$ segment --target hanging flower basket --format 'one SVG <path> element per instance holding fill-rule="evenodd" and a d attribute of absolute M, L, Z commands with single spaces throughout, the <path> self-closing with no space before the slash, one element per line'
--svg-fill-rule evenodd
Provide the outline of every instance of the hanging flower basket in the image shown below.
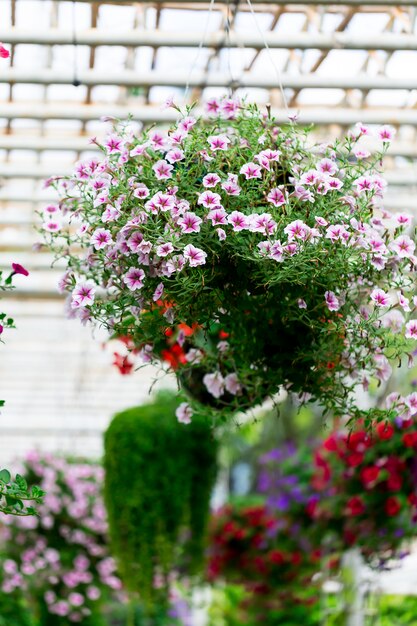
<path fill-rule="evenodd" d="M 176 125 L 162 130 L 154 128 L 136 134 L 130 123 L 118 123 L 100 147 L 103 157 L 78 163 L 71 178 L 50 180 L 60 193 L 61 201 L 45 208 L 43 229 L 48 246 L 68 264 L 60 287 L 70 293 L 70 309 L 75 316 L 107 327 L 112 335 L 129 336 L 148 361 L 161 362 L 168 330 L 185 352 L 174 371 L 188 395 L 223 419 L 238 410 L 247 410 L 284 388 L 320 402 L 324 409 L 353 417 L 360 414 L 351 395 L 355 384 L 367 385 L 371 376 L 385 381 L 390 375 L 390 361 L 411 352 L 417 333 L 417 320 L 411 319 L 415 306 L 412 296 L 416 245 L 407 232 L 411 222 L 409 215 L 391 215 L 380 206 L 386 183 L 377 170 L 393 133 L 387 126 L 379 130 L 382 151 L 372 156 L 360 145 L 368 129 L 361 126 L 343 140 L 313 147 L 307 132 L 293 123 L 281 128 L 267 112 L 235 100 L 211 101 L 209 120 L 193 117 L 190 107 Z M 181 323 L 196 330 L 185 340 L 181 333 Z"/>

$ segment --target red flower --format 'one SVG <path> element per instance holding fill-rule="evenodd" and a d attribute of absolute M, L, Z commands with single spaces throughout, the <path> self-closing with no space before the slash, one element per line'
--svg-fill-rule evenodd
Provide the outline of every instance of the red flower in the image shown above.
<path fill-rule="evenodd" d="M 375 466 L 369 466 L 362 469 L 360 475 L 363 484 L 366 489 L 372 488 L 376 483 L 380 474 L 380 469 Z"/>
<path fill-rule="evenodd" d="M 227 339 L 230 335 L 230 334 L 222 330 L 220 330 L 219 333 L 219 338 L 222 339 Z"/>
<path fill-rule="evenodd" d="M 10 53 L 6 48 L 5 49 L 1 43 L 0 42 L 0 58 L 8 58 L 10 57 Z"/>
<path fill-rule="evenodd" d="M 394 428 L 391 423 L 385 422 L 383 423 L 379 423 L 376 428 L 378 435 L 381 440 L 388 440 L 393 436 L 394 432 Z"/>
<path fill-rule="evenodd" d="M 386 502 L 385 505 L 385 509 L 386 513 L 390 516 L 394 516 L 398 514 L 401 509 L 401 505 L 397 498 L 395 497 L 389 497 Z"/>
<path fill-rule="evenodd" d="M 283 564 L 285 560 L 284 555 L 281 551 L 277 550 L 272 550 L 269 554 L 270 561 L 275 564 L 279 565 Z"/>
<path fill-rule="evenodd" d="M 170 365 L 174 370 L 178 368 L 180 364 L 186 363 L 185 353 L 182 347 L 177 343 L 176 343 L 168 349 L 166 349 L 161 351 L 161 356 L 163 360 L 170 364 Z"/>
<path fill-rule="evenodd" d="M 346 460 L 347 464 L 351 467 L 356 467 L 360 465 L 363 461 L 364 460 L 364 456 L 363 454 L 358 452 L 354 452 L 346 457 Z"/>
<path fill-rule="evenodd" d="M 417 507 L 417 494 L 415 493 L 411 493 L 408 497 L 408 501 L 411 506 L 416 507 Z"/>
<path fill-rule="evenodd" d="M 363 452 L 372 445 L 372 441 L 367 432 L 365 431 L 358 431 L 356 432 L 350 433 L 348 437 L 346 442 L 348 449 L 354 452 Z"/>
<path fill-rule="evenodd" d="M 402 477 L 398 474 L 393 472 L 394 473 L 391 473 L 387 481 L 387 485 L 389 490 L 394 491 L 398 491 L 401 489 L 403 480 L 402 481 Z"/>
<path fill-rule="evenodd" d="M 417 444 L 417 432 L 413 430 L 413 432 L 406 433 L 402 436 L 402 440 L 405 446 L 408 447 L 415 447 Z"/>
<path fill-rule="evenodd" d="M 365 510 L 365 506 L 362 499 L 358 496 L 354 496 L 348 500 L 346 507 L 346 512 L 348 515 L 355 516 L 361 515 Z"/>
<path fill-rule="evenodd" d="M 123 356 L 116 352 L 115 351 L 113 364 L 117 367 L 122 375 L 126 375 L 131 374 L 134 364 L 128 360 L 128 356 Z"/>

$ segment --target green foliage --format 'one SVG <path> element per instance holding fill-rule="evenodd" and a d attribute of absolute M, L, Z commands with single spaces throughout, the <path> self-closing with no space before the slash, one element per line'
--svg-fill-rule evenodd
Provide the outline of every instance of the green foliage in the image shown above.
<path fill-rule="evenodd" d="M 29 488 L 25 479 L 21 475 L 17 474 L 13 482 L 10 472 L 5 468 L 0 471 L 0 512 L 6 514 L 21 516 L 37 515 L 37 511 L 32 505 L 28 506 L 25 502 L 30 501 L 37 504 L 41 504 L 45 492 L 36 485 Z"/>
<path fill-rule="evenodd" d="M 381 617 L 380 626 L 415 626 L 417 619 L 417 596 L 397 596 L 387 595 L 380 598 L 380 615 Z"/>
<path fill-rule="evenodd" d="M 176 398 L 169 394 L 159 395 L 154 403 L 130 409 L 115 416 L 105 436 L 105 499 L 108 512 L 111 542 L 119 565 L 119 572 L 128 590 L 140 593 L 142 600 L 151 605 L 153 600 L 165 603 L 169 574 L 175 566 L 194 575 L 202 565 L 210 496 L 216 472 L 217 444 L 207 423 L 195 415 L 190 425 L 179 424 L 175 416 Z M 159 590 L 154 587 L 155 576 L 159 578 Z"/>
<path fill-rule="evenodd" d="M 0 626 L 39 626 L 34 620 L 33 616 L 29 611 L 24 597 L 20 589 L 10 594 L 0 594 Z"/>

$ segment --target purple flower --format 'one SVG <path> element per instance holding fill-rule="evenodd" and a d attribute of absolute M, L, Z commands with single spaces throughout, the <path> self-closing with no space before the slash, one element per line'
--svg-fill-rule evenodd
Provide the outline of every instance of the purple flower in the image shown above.
<path fill-rule="evenodd" d="M 205 264 L 207 255 L 204 251 L 196 247 L 189 243 L 184 249 L 184 258 L 188 261 L 190 266 L 193 267 Z"/>

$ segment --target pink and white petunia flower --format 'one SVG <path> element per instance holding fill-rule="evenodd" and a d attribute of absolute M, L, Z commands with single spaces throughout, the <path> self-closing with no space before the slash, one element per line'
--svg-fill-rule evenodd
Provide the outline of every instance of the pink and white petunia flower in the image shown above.
<path fill-rule="evenodd" d="M 59 232 L 61 230 L 62 226 L 61 222 L 57 220 L 49 219 L 44 222 L 42 226 L 43 230 L 53 233 Z"/>
<path fill-rule="evenodd" d="M 378 136 L 382 141 L 384 143 L 390 143 L 393 139 L 395 137 L 396 131 L 393 127 L 388 125 L 384 125 L 379 128 L 377 132 Z"/>
<path fill-rule="evenodd" d="M 227 219 L 228 223 L 232 225 L 234 231 L 236 232 L 247 229 L 249 225 L 249 222 L 246 216 L 242 212 L 238 211 L 234 211 L 228 215 Z"/>
<path fill-rule="evenodd" d="M 206 388 L 211 395 L 216 398 L 220 398 L 224 394 L 225 388 L 225 380 L 220 372 L 216 371 L 217 372 L 206 374 L 203 378 L 203 382 Z"/>
<path fill-rule="evenodd" d="M 186 402 L 184 402 L 180 404 L 176 410 L 175 414 L 177 418 L 178 422 L 179 422 L 186 425 L 191 423 L 191 420 L 193 413 L 191 406 Z"/>
<path fill-rule="evenodd" d="M 262 172 L 261 167 L 253 162 L 250 162 L 243 165 L 240 170 L 240 174 L 244 175 L 247 180 L 255 178 L 261 178 L 262 174 Z"/>
<path fill-rule="evenodd" d="M 162 296 L 164 291 L 164 285 L 162 282 L 157 285 L 157 286 L 152 297 L 153 301 L 155 302 L 160 299 L 161 299 Z"/>
<path fill-rule="evenodd" d="M 272 188 L 268 194 L 267 197 L 268 202 L 272 203 L 275 207 L 279 207 L 285 204 L 286 200 L 285 189 L 283 189 L 278 187 L 276 188 Z"/>
<path fill-rule="evenodd" d="M 220 241 L 224 241 L 227 237 L 227 235 L 224 229 L 220 228 L 217 228 L 216 231 L 218 237 Z"/>
<path fill-rule="evenodd" d="M 169 242 L 168 242 L 161 244 L 156 248 L 156 252 L 159 257 L 164 258 L 174 250 L 174 246 Z"/>
<path fill-rule="evenodd" d="M 103 228 L 99 228 L 94 231 L 91 237 L 90 242 L 96 250 L 102 249 L 112 244 L 113 242 L 111 234 L 109 230 Z"/>
<path fill-rule="evenodd" d="M 249 230 L 252 232 L 258 232 L 262 234 L 269 235 L 273 234 L 276 230 L 277 224 L 269 213 L 264 213 L 262 214 L 252 214 L 248 216 L 249 226 Z"/>
<path fill-rule="evenodd" d="M 230 143 L 230 139 L 226 135 L 222 134 L 223 135 L 214 135 L 207 137 L 207 141 L 210 145 L 210 149 L 213 151 L 221 150 L 223 151 L 227 150 Z"/>
<path fill-rule="evenodd" d="M 399 226 L 406 227 L 412 224 L 413 218 L 414 217 L 410 214 L 406 213 L 399 213 L 394 216 L 395 221 L 397 222 Z"/>
<path fill-rule="evenodd" d="M 401 235 L 389 244 L 389 248 L 397 254 L 401 258 L 407 258 L 411 257 L 414 253 L 416 247 L 415 243 L 409 236 L 405 235 Z"/>
<path fill-rule="evenodd" d="M 108 154 L 119 153 L 123 151 L 124 145 L 124 140 L 117 135 L 112 134 L 105 139 L 104 144 L 107 150 Z"/>
<path fill-rule="evenodd" d="M 215 173 L 209 173 L 203 177 L 203 186 L 206 188 L 211 188 L 217 186 L 221 181 L 220 177 Z"/>
<path fill-rule="evenodd" d="M 405 337 L 409 339 L 412 339 L 417 340 L 417 320 L 412 320 L 408 321 L 405 326 Z"/>
<path fill-rule="evenodd" d="M 226 225 L 227 223 L 227 213 L 223 207 L 218 207 L 213 209 L 208 213 L 207 218 L 209 220 L 211 220 L 213 226 L 217 226 Z"/>
<path fill-rule="evenodd" d="M 86 307 L 93 304 L 95 295 L 95 286 L 91 281 L 87 281 L 83 283 L 78 283 L 75 287 L 72 293 L 72 300 L 71 304 L 72 308 Z"/>
<path fill-rule="evenodd" d="M 152 198 L 151 200 L 156 208 L 164 212 L 172 210 L 175 205 L 175 198 L 171 195 L 167 193 L 157 192 Z"/>
<path fill-rule="evenodd" d="M 192 116 L 188 116 L 184 118 L 178 123 L 178 128 L 183 131 L 187 133 L 194 127 L 197 122 L 196 118 Z"/>
<path fill-rule="evenodd" d="M 338 311 L 340 308 L 341 304 L 339 299 L 335 294 L 333 291 L 326 291 L 325 294 L 325 301 L 329 311 Z"/>
<path fill-rule="evenodd" d="M 152 168 L 155 173 L 157 180 L 163 180 L 170 179 L 172 176 L 173 165 L 169 164 L 166 160 L 161 159 L 154 164 Z"/>
<path fill-rule="evenodd" d="M 387 358 L 382 354 L 374 354 L 373 359 L 375 366 L 375 374 L 378 379 L 384 382 L 388 381 L 392 374 L 392 368 Z"/>
<path fill-rule="evenodd" d="M 295 239 L 300 239 L 305 241 L 308 237 L 310 233 L 311 228 L 301 220 L 295 220 L 289 224 L 284 228 L 284 232 L 288 237 L 288 241 L 292 241 Z"/>
<path fill-rule="evenodd" d="M 381 289 L 377 288 L 376 288 L 371 292 L 370 296 L 371 300 L 375 303 L 375 306 L 380 307 L 385 307 L 390 306 L 391 302 L 391 300 L 390 295 Z"/>
<path fill-rule="evenodd" d="M 168 162 L 172 164 L 173 164 L 182 160 L 185 158 L 184 151 L 179 148 L 175 148 L 173 149 L 172 149 L 167 153 L 165 157 Z"/>
<path fill-rule="evenodd" d="M 150 145 L 150 142 L 145 142 L 141 144 L 139 144 L 132 149 L 129 154 L 131 157 L 140 156 L 143 154 Z"/>
<path fill-rule="evenodd" d="M 409 409 L 412 416 L 416 415 L 417 413 L 417 393 L 413 392 L 404 398 L 404 401 L 406 405 Z"/>
<path fill-rule="evenodd" d="M 224 380 L 226 390 L 231 394 L 237 396 L 235 395 L 240 395 L 242 392 L 242 386 L 240 382 L 236 373 L 231 373 L 226 376 Z"/>
<path fill-rule="evenodd" d="M 324 158 L 319 162 L 317 167 L 320 172 L 326 174 L 330 176 L 334 176 L 334 175 L 338 170 L 336 163 L 332 160 L 328 158 Z"/>
<path fill-rule="evenodd" d="M 200 265 L 204 265 L 206 262 L 207 253 L 201 249 L 196 247 L 189 243 L 184 249 L 184 257 L 188 262 L 191 267 L 199 266 Z"/>
<path fill-rule="evenodd" d="M 142 288 L 144 285 L 145 272 L 139 268 L 130 268 L 123 278 L 123 281 L 127 286 L 129 290 L 134 291 Z"/>
<path fill-rule="evenodd" d="M 150 194 L 150 192 L 147 186 L 141 183 L 135 187 L 135 188 L 133 192 L 133 196 L 139 199 L 143 199 L 147 198 Z"/>
<path fill-rule="evenodd" d="M 215 208 L 221 206 L 221 198 L 219 194 L 207 190 L 199 195 L 198 200 L 198 204 L 202 205 L 207 208 Z"/>
<path fill-rule="evenodd" d="M 200 231 L 200 226 L 203 220 L 193 212 L 190 211 L 185 213 L 179 218 L 177 222 L 181 229 L 183 233 L 189 234 L 190 233 L 196 233 Z"/>
<path fill-rule="evenodd" d="M 150 142 L 154 150 L 159 151 L 164 150 L 166 146 L 166 143 L 167 139 L 166 135 L 159 131 L 160 130 L 155 130 L 150 134 L 149 139 Z"/>

